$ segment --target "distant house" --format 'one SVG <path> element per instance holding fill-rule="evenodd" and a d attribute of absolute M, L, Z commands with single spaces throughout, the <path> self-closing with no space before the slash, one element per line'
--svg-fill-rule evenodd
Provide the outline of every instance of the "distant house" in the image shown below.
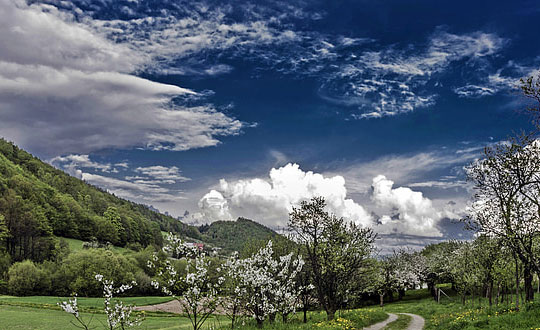
<path fill-rule="evenodd" d="M 201 252 L 204 248 L 204 244 L 202 243 L 185 243 L 185 246 L 193 248 L 198 248 Z"/>

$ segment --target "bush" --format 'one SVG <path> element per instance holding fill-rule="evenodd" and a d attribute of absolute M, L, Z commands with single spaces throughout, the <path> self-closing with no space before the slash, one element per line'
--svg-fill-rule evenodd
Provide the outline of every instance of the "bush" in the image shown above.
<path fill-rule="evenodd" d="M 50 274 L 36 266 L 31 260 L 27 260 L 15 263 L 9 268 L 8 275 L 8 290 L 11 294 L 20 296 L 31 295 L 39 293 L 49 293 L 51 283 Z"/>
<path fill-rule="evenodd" d="M 95 280 L 95 274 L 102 274 L 105 278 L 113 280 L 117 284 L 121 284 L 128 283 L 134 279 L 134 275 L 137 270 L 134 260 L 129 259 L 122 255 L 109 250 L 99 249 L 92 249 L 79 251 L 71 254 L 64 260 L 62 266 L 57 272 L 55 279 L 59 283 L 64 283 L 64 288 L 69 294 L 76 293 L 81 296 L 99 296 L 102 292 L 102 284 Z"/>

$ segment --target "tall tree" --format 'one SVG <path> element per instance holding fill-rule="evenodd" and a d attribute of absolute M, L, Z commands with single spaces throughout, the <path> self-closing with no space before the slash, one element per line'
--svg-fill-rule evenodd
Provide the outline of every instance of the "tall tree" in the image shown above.
<path fill-rule="evenodd" d="M 326 204 L 323 197 L 314 197 L 309 202 L 305 201 L 301 203 L 300 207 L 293 209 L 289 216 L 289 227 L 294 232 L 296 241 L 305 246 L 309 267 L 319 302 L 325 310 L 329 320 L 334 319 L 335 313 L 346 299 L 347 290 L 352 286 L 352 281 L 357 273 L 365 266 L 369 257 L 373 251 L 373 244 L 376 237 L 372 229 L 360 227 L 325 211 Z"/>
<path fill-rule="evenodd" d="M 475 185 L 474 202 L 471 206 L 467 220 L 471 228 L 490 237 L 500 238 L 515 254 L 523 264 L 526 300 L 531 301 L 534 297 L 534 290 L 532 286 L 533 272 L 540 270 L 536 240 L 540 237 L 540 142 L 524 135 L 507 143 L 501 143 L 485 149 L 485 157 L 469 166 L 467 171 L 468 177 Z"/>

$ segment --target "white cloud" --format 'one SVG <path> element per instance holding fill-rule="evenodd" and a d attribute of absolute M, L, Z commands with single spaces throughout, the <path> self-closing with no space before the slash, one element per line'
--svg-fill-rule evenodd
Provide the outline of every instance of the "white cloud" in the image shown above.
<path fill-rule="evenodd" d="M 519 87 L 520 79 L 538 75 L 540 71 L 538 68 L 539 66 L 537 59 L 533 65 L 526 66 L 510 61 L 504 66 L 493 73 L 491 73 L 484 77 L 480 77 L 479 81 L 475 84 L 467 84 L 467 85 L 455 88 L 454 91 L 459 97 L 470 98 L 481 98 L 481 97 L 494 95 L 501 92 L 515 90 Z"/>
<path fill-rule="evenodd" d="M 328 205 L 328 210 L 339 216 L 346 218 L 358 224 L 366 226 L 372 223 L 371 215 L 365 211 L 363 207 L 347 197 L 347 191 L 345 187 L 345 180 L 340 176 L 328 177 L 309 171 L 305 172 L 296 164 L 288 164 L 284 167 L 275 168 L 270 171 L 269 179 L 262 179 L 258 178 L 246 180 L 240 180 L 229 182 L 224 179 L 220 180 L 219 187 L 203 197 L 199 203 L 202 213 L 202 218 L 207 221 L 220 220 L 215 216 L 225 216 L 230 219 L 241 216 L 251 218 L 271 227 L 286 226 L 288 219 L 288 215 L 293 206 L 298 206 L 301 201 L 317 196 L 321 196 L 325 198 Z"/>
<path fill-rule="evenodd" d="M 437 30 L 431 37 L 424 51 L 419 47 L 403 50 L 393 46 L 375 51 L 371 50 L 360 52 L 351 57 L 343 64 L 338 65 L 339 70 L 328 75 L 321 91 L 323 98 L 340 104 L 355 105 L 362 111 L 358 114 L 352 114 L 356 119 L 375 118 L 400 114 L 431 106 L 436 103 L 436 94 L 425 92 L 424 87 L 434 74 L 447 71 L 454 62 L 465 60 L 473 62 L 497 53 L 505 45 L 506 40 L 494 34 L 479 32 L 459 35 Z"/>
<path fill-rule="evenodd" d="M 173 183 L 189 181 L 190 179 L 181 175 L 180 169 L 176 166 L 168 167 L 157 165 L 153 166 L 145 167 L 139 167 L 135 169 L 135 172 L 139 173 L 148 177 L 164 183 Z"/>
<path fill-rule="evenodd" d="M 242 127 L 242 123 L 216 110 L 210 105 L 182 106 L 182 98 L 198 95 L 193 91 L 175 86 L 158 83 L 133 76 L 131 72 L 145 66 L 149 58 L 145 53 L 134 50 L 133 45 L 109 41 L 102 33 L 76 21 L 72 15 L 58 10 L 52 6 L 37 4 L 28 5 L 23 1 L 2 1 L 0 5 L 0 43 L 7 46 L 0 49 L 0 130 L 4 136 L 31 150 L 39 150 L 42 155 L 54 155 L 70 153 L 84 153 L 107 148 L 125 148 L 140 147 L 154 149 L 184 150 L 193 148 L 213 146 L 219 143 L 216 136 L 238 134 Z"/>
<path fill-rule="evenodd" d="M 184 198 L 182 192 L 178 189 L 171 185 L 182 182 L 188 181 L 190 179 L 181 175 L 180 169 L 174 166 L 170 167 L 160 166 L 138 167 L 133 171 L 141 176 L 127 176 L 123 179 L 115 177 L 116 173 L 130 171 L 129 165 L 125 162 L 117 163 L 113 165 L 109 163 L 101 163 L 91 159 L 89 155 L 68 155 L 54 157 L 49 162 L 54 166 L 65 171 L 69 174 L 117 195 L 117 196 L 141 203 L 160 203 L 177 202 Z M 89 172 L 98 172 L 99 174 Z"/>
<path fill-rule="evenodd" d="M 110 172 L 115 170 L 110 164 L 106 163 L 101 163 L 90 160 L 89 155 L 81 155 L 71 154 L 73 155 L 62 156 L 58 156 L 53 158 L 49 161 L 52 165 L 62 169 L 68 173 L 76 177 L 81 178 L 82 176 L 82 172 L 79 168 L 87 168 L 101 171 L 102 172 Z"/>
<path fill-rule="evenodd" d="M 368 209 L 348 197 L 345 180 L 341 175 L 327 176 L 309 171 L 304 171 L 296 164 L 290 163 L 282 167 L 272 169 L 268 178 L 258 178 L 229 181 L 222 179 L 217 186 L 199 200 L 199 213 L 194 215 L 193 220 L 200 223 L 218 220 L 230 220 L 239 217 L 251 218 L 272 228 L 276 228 L 286 226 L 289 212 L 302 201 L 318 196 L 324 197 L 327 203 L 327 210 L 339 216 L 364 226 L 371 227 L 377 232 L 385 234 L 397 234 L 438 237 L 442 235 L 439 226 L 441 219 L 458 219 L 459 206 L 452 202 L 438 200 L 434 202 L 419 192 L 406 187 L 393 188 L 394 183 L 383 175 L 372 177 L 371 191 L 367 194 L 372 202 Z"/>
<path fill-rule="evenodd" d="M 149 182 L 133 182 L 112 177 L 88 173 L 83 172 L 81 178 L 85 181 L 91 184 L 105 189 L 109 192 L 123 198 L 142 203 L 162 203 L 178 201 L 183 198 L 180 192 L 163 187 L 158 184 Z"/>
<path fill-rule="evenodd" d="M 444 218 L 458 218 L 451 212 L 446 212 L 438 210 L 434 207 L 431 200 L 423 196 L 421 192 L 414 191 L 406 187 L 393 188 L 394 181 L 388 180 L 383 174 L 373 178 L 372 186 L 373 190 L 372 198 L 376 205 L 384 210 L 379 219 L 380 225 L 376 229 L 384 233 L 404 233 L 429 236 L 440 236 L 442 235 L 437 226 L 440 220 Z M 390 211 L 392 213 L 383 213 Z"/>
<path fill-rule="evenodd" d="M 460 187 L 463 178 L 449 177 L 440 178 L 439 171 L 443 170 L 447 172 L 454 170 L 460 169 L 481 155 L 481 151 L 487 144 L 480 144 L 464 149 L 442 149 L 437 151 L 421 152 L 412 154 L 394 155 L 389 155 L 365 162 L 359 162 L 340 167 L 334 170 L 326 172 L 326 175 L 335 175 L 339 174 L 344 176 L 346 180 L 346 186 L 349 193 L 362 195 L 369 193 L 372 183 L 372 179 L 381 173 L 390 176 L 398 185 L 423 186 L 427 186 L 425 179 L 431 175 L 437 177 L 436 181 L 445 182 L 447 187 Z"/>

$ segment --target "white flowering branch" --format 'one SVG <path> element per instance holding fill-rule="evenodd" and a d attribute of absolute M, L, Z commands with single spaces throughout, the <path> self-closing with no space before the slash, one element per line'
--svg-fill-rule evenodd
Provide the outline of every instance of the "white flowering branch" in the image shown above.
<path fill-rule="evenodd" d="M 191 322 L 194 330 L 199 330 L 210 316 L 213 314 L 217 307 L 218 294 L 218 289 L 224 281 L 223 277 L 219 278 L 216 283 L 212 282 L 209 276 L 208 271 L 210 263 L 199 250 L 190 246 L 174 235 L 170 234 L 168 240 L 170 244 L 165 246 L 163 250 L 170 253 L 174 256 L 191 257 L 188 261 L 185 277 L 178 273 L 169 260 L 159 260 L 157 254 L 153 255 L 151 260 L 148 261 L 148 267 L 156 270 L 158 281 L 152 281 L 153 288 L 160 289 L 164 293 L 176 299 L 181 305 Z"/>
<path fill-rule="evenodd" d="M 96 274 L 95 279 L 103 284 L 104 308 L 107 318 L 107 324 L 109 329 L 112 330 L 116 328 L 119 328 L 123 330 L 130 327 L 138 326 L 142 323 L 142 318 L 137 317 L 133 320 L 131 316 L 133 310 L 133 306 L 124 305 L 122 301 L 115 300 L 113 305 L 111 301 L 113 299 L 113 295 L 122 293 L 132 288 L 137 283 L 133 280 L 130 284 L 125 284 L 115 288 L 114 285 L 114 281 L 110 280 L 104 279 L 103 275 Z"/>
<path fill-rule="evenodd" d="M 74 316 L 74 317 L 78 323 L 79 324 L 72 322 L 74 321 L 70 321 L 71 324 L 78 328 L 82 329 L 89 330 L 89 325 L 91 321 L 85 322 L 81 315 L 80 315 L 77 301 L 77 297 L 75 294 L 73 297 L 66 302 L 66 301 L 60 302 L 62 303 L 57 303 L 62 309 L 64 311 Z"/>

